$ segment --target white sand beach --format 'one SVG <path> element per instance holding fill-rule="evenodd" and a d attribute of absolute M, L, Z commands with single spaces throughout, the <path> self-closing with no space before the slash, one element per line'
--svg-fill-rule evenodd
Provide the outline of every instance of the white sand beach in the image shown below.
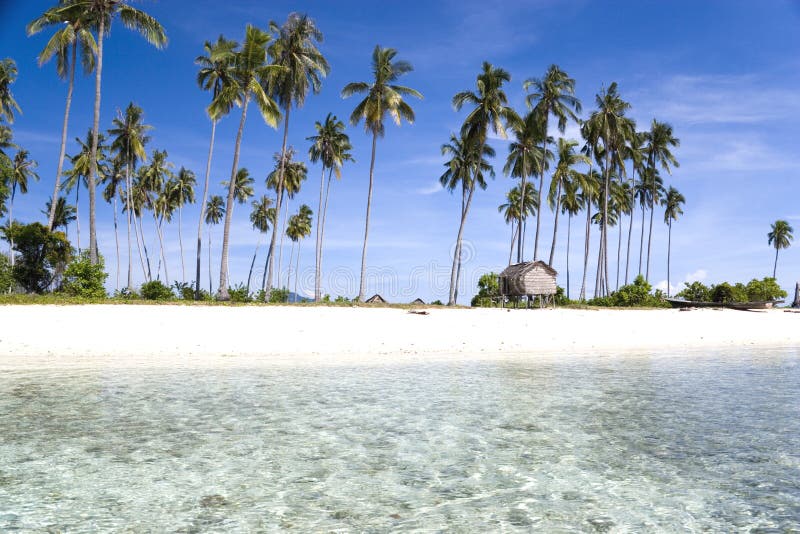
<path fill-rule="evenodd" d="M 0 306 L 0 369 L 40 366 L 54 367 L 90 365 L 133 366 L 185 366 L 313 363 L 318 364 L 392 363 L 418 360 L 481 359 L 634 351 L 645 352 L 667 350 L 678 354 L 694 349 L 737 347 L 800 347 L 800 314 L 773 310 L 766 312 L 747 312 L 728 310 L 581 310 L 565 309 L 523 310 L 427 308 L 428 315 L 414 315 L 403 309 L 356 307 L 301 307 L 124 305 L 47 306 Z"/>

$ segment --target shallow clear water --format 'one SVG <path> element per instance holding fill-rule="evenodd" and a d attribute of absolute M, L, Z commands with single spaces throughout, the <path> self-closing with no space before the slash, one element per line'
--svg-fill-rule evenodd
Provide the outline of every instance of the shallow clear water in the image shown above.
<path fill-rule="evenodd" d="M 103 369 L 0 372 L 0 529 L 87 531 L 107 530 L 200 532 L 293 529 L 299 531 L 383 531 L 391 529 L 478 531 L 516 530 L 575 531 L 785 531 L 800 528 L 800 351 L 699 355 L 689 357 L 639 356 L 398 365 L 263 367 L 244 369 Z"/>

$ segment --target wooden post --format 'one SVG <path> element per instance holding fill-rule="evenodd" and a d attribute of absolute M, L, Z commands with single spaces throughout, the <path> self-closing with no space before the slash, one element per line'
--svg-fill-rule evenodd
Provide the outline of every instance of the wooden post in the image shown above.
<path fill-rule="evenodd" d="M 796 283 L 794 301 L 793 299 L 792 307 L 795 308 L 800 308 L 800 282 Z"/>

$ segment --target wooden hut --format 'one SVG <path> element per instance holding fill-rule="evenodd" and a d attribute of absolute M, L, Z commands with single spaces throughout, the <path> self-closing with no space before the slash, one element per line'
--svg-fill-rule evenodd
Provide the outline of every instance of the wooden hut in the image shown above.
<path fill-rule="evenodd" d="M 365 301 L 368 304 L 386 304 L 388 303 L 383 297 L 378 294 L 376 294 L 371 297 Z"/>
<path fill-rule="evenodd" d="M 499 276 L 499 290 L 503 301 L 508 297 L 527 297 L 529 304 L 537 295 L 541 300 L 551 300 L 558 290 L 556 281 L 557 271 L 542 261 L 534 261 L 515 264 L 507 267 Z"/>
<path fill-rule="evenodd" d="M 411 302 L 412 305 L 425 305 L 425 302 L 420 298 L 418 298 Z"/>

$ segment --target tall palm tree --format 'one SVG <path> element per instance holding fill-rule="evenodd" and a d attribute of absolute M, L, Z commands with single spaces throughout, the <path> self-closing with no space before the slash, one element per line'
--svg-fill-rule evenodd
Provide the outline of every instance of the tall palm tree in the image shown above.
<path fill-rule="evenodd" d="M 768 244 L 773 245 L 776 251 L 773 272 L 773 278 L 776 278 L 778 255 L 780 249 L 788 249 L 793 239 L 793 229 L 787 221 L 783 220 L 778 220 L 772 224 L 770 232 L 767 234 L 768 238 Z"/>
<path fill-rule="evenodd" d="M 184 205 L 188 203 L 193 204 L 195 201 L 195 194 L 196 178 L 194 172 L 182 166 L 171 183 L 171 186 L 169 191 L 177 207 L 179 222 L 178 227 L 179 245 L 181 258 L 182 276 L 182 281 L 185 285 L 186 277 L 182 239 L 182 209 Z"/>
<path fill-rule="evenodd" d="M 476 138 L 465 136 L 458 137 L 451 133 L 450 142 L 441 146 L 442 155 L 450 156 L 450 160 L 444 163 L 446 169 L 440 178 L 440 184 L 451 192 L 460 187 L 461 191 L 461 203 L 460 220 L 453 260 L 453 266 L 451 272 L 451 284 L 448 305 L 454 305 L 457 300 L 457 291 L 460 274 L 462 241 L 466 220 L 471 204 L 476 185 L 485 190 L 487 186 L 485 175 L 494 176 L 494 169 L 488 162 L 486 158 L 494 157 L 495 153 L 493 148 L 485 144 L 479 145 Z"/>
<path fill-rule="evenodd" d="M 665 191 L 662 178 L 658 168 L 644 167 L 640 173 L 640 180 L 635 189 L 635 197 L 639 204 L 642 211 L 640 241 L 639 266 L 639 275 L 644 274 L 644 238 L 645 220 L 646 212 L 653 206 L 660 203 Z"/>
<path fill-rule="evenodd" d="M 125 206 L 130 207 L 134 206 L 133 197 L 133 177 L 138 163 L 148 161 L 145 146 L 150 140 L 150 136 L 146 133 L 152 130 L 152 126 L 143 123 L 143 109 L 133 103 L 129 103 L 124 112 L 117 110 L 117 116 L 113 121 L 113 126 L 108 132 L 112 138 L 111 149 L 116 152 L 116 158 L 121 160 L 125 167 Z M 133 293 L 132 270 L 132 251 L 131 228 L 135 214 L 133 209 L 126 209 L 128 257 L 127 286 L 129 293 Z M 137 248 L 139 243 L 137 238 Z"/>
<path fill-rule="evenodd" d="M 615 81 L 607 89 L 603 88 L 596 96 L 597 109 L 590 115 L 588 128 L 596 139 L 602 143 L 602 152 L 595 151 L 595 156 L 602 156 L 603 180 L 603 186 L 601 192 L 601 215 L 600 220 L 605 221 L 609 219 L 608 207 L 609 203 L 611 174 L 613 169 L 621 169 L 624 173 L 624 167 L 621 163 L 620 150 L 635 130 L 635 123 L 624 115 L 630 107 L 629 103 L 623 100 L 619 95 Z M 601 236 L 598 260 L 599 283 L 596 288 L 597 296 L 610 294 L 610 280 L 608 266 L 607 242 L 608 244 L 607 232 L 608 224 L 600 224 Z"/>
<path fill-rule="evenodd" d="M 278 106 L 265 89 L 270 77 L 279 67 L 269 65 L 267 58 L 267 45 L 271 38 L 269 34 L 249 24 L 246 28 L 245 37 L 241 50 L 237 51 L 234 60 L 233 80 L 229 91 L 237 96 L 228 100 L 238 102 L 241 106 L 242 112 L 236 138 L 231 176 L 228 185 L 221 256 L 220 279 L 217 298 L 221 300 L 229 300 L 228 285 L 228 251 L 236 183 L 241 145 L 248 107 L 251 100 L 255 101 L 265 122 L 275 128 L 280 117 Z"/>
<path fill-rule="evenodd" d="M 685 203 L 685 198 L 678 190 L 670 186 L 662 203 L 665 208 L 664 219 L 669 228 L 668 235 L 667 277 L 667 296 L 670 297 L 670 268 L 671 246 L 671 234 L 672 222 L 677 220 L 683 213 L 682 205 Z M 772 274 L 774 278 L 775 273 Z"/>
<path fill-rule="evenodd" d="M 63 227 L 66 233 L 68 230 L 68 225 L 72 222 L 76 220 L 76 209 L 74 206 L 67 204 L 65 197 L 59 197 L 56 203 L 54 223 L 53 228 L 54 231 Z M 40 212 L 48 217 L 51 210 L 52 204 L 52 199 L 49 199 L 45 205 L 45 209 Z"/>
<path fill-rule="evenodd" d="M 14 112 L 22 112 L 11 91 L 11 86 L 16 80 L 18 72 L 14 60 L 7 58 L 0 61 L 0 120 L 4 120 L 9 124 L 13 124 L 14 120 Z"/>
<path fill-rule="evenodd" d="M 217 225 L 223 218 L 225 214 L 225 201 L 220 195 L 214 195 L 208 201 L 205 211 L 206 219 L 205 221 L 208 227 L 208 252 L 209 286 L 209 294 L 213 294 L 212 281 L 212 236 L 211 232 L 212 226 Z"/>
<path fill-rule="evenodd" d="M 678 138 L 674 137 L 672 126 L 666 123 L 653 119 L 650 130 L 645 133 L 645 152 L 647 156 L 648 169 L 654 170 L 658 165 L 669 174 L 671 174 L 671 166 L 679 167 L 679 163 L 672 153 L 671 148 L 680 146 L 680 142 Z M 650 197 L 650 226 L 648 239 L 647 258 L 647 263 L 645 277 L 649 282 L 649 271 L 652 235 L 654 206 L 657 204 L 657 192 L 653 190 Z"/>
<path fill-rule="evenodd" d="M 262 236 L 268 232 L 274 219 L 275 211 L 271 206 L 272 202 L 266 195 L 262 195 L 259 199 L 252 202 L 252 210 L 250 214 L 250 221 L 254 229 L 259 230 L 259 236 L 249 271 L 247 282 L 247 292 L 250 292 L 251 279 L 258 250 L 261 244 Z"/>
<path fill-rule="evenodd" d="M 295 302 L 297 302 L 297 288 L 299 271 L 300 249 L 300 241 L 309 235 L 311 231 L 313 211 L 306 204 L 300 206 L 298 213 L 289 218 L 289 222 L 286 232 L 287 235 L 293 243 L 292 248 L 293 255 L 294 244 L 298 243 L 298 250 L 295 271 L 295 284 L 294 288 Z M 287 273 L 287 288 L 290 287 L 289 278 Z M 292 255 L 290 255 L 290 272 L 291 270 L 291 261 Z"/>
<path fill-rule="evenodd" d="M 68 124 L 74 86 L 75 71 L 79 47 L 84 74 L 89 75 L 94 69 L 97 44 L 91 32 L 92 21 L 84 16 L 73 19 L 64 18 L 64 14 L 57 6 L 46 11 L 27 25 L 27 34 L 31 36 L 37 34 L 46 28 L 56 26 L 56 30 L 38 56 L 39 67 L 56 56 L 56 72 L 60 79 L 68 78 L 68 87 L 60 147 L 55 180 L 53 198 L 58 198 L 65 154 L 68 131 Z M 51 203 L 51 211 L 48 215 L 48 229 L 53 230 L 55 213 L 58 203 Z"/>
<path fill-rule="evenodd" d="M 79 253 L 81 249 L 79 205 L 80 207 L 79 196 L 81 187 L 88 187 L 88 176 L 91 165 L 91 157 L 92 135 L 90 130 L 84 141 L 79 138 L 74 138 L 80 148 L 80 152 L 74 156 L 67 156 L 72 164 L 72 168 L 64 171 L 64 177 L 65 179 L 62 183 L 62 189 L 66 194 L 75 188 L 75 201 L 77 220 L 77 246 Z M 102 178 L 110 172 L 107 163 L 107 147 L 105 143 L 105 136 L 100 133 L 98 145 L 98 162 L 97 175 Z"/>
<path fill-rule="evenodd" d="M 309 158 L 312 163 L 322 162 L 319 204 L 316 232 L 315 290 L 315 302 L 321 301 L 321 278 L 323 243 L 324 226 L 332 175 L 335 173 L 337 179 L 341 178 L 341 168 L 346 161 L 354 161 L 350 152 L 352 148 L 349 138 L 344 131 L 346 125 L 329 112 L 323 123 L 315 122 L 316 135 L 305 138 L 312 142 L 309 152 Z M 328 172 L 327 187 L 325 183 L 325 176 L 326 168 Z"/>
<path fill-rule="evenodd" d="M 629 182 L 620 180 L 615 176 L 615 180 L 611 182 L 611 190 L 610 209 L 613 211 L 616 218 L 616 226 L 618 229 L 618 240 L 616 270 L 616 276 L 615 291 L 619 289 L 620 273 L 621 257 L 623 234 L 622 236 L 623 226 L 623 216 L 632 214 L 633 210 L 633 205 L 631 202 L 631 187 Z"/>
<path fill-rule="evenodd" d="M 121 196 L 122 190 L 120 186 L 125 180 L 125 174 L 121 168 L 124 164 L 120 157 L 115 157 L 111 163 L 111 170 L 103 177 L 102 181 L 106 186 L 102 193 L 105 201 L 113 204 L 113 218 L 115 238 L 116 262 L 116 282 L 115 289 L 119 292 L 120 268 L 120 254 L 119 247 L 117 205 L 117 198 Z"/>
<path fill-rule="evenodd" d="M 586 298 L 586 283 L 590 245 L 591 222 L 592 216 L 592 207 L 598 204 L 602 185 L 602 177 L 596 169 L 590 169 L 590 171 L 582 175 L 577 184 L 580 190 L 579 194 L 579 200 L 586 211 L 584 253 L 583 272 L 582 281 L 579 299 L 584 302 Z"/>
<path fill-rule="evenodd" d="M 580 173 L 574 167 L 581 163 L 589 165 L 591 161 L 586 155 L 574 151 L 579 142 L 576 141 L 559 138 L 558 143 L 558 160 L 551 179 L 548 200 L 550 206 L 555 212 L 553 237 L 548 265 L 552 266 L 553 262 L 557 236 L 561 197 L 562 189 L 570 182 L 577 179 Z"/>
<path fill-rule="evenodd" d="M 629 202 L 630 210 L 626 258 L 625 279 L 624 284 L 628 286 L 629 280 L 629 274 L 632 234 L 633 223 L 635 208 L 637 197 L 637 186 L 636 175 L 642 176 L 644 161 L 644 154 L 643 150 L 644 138 L 644 133 L 633 131 L 625 149 L 625 158 L 631 161 L 630 196 Z"/>
<path fill-rule="evenodd" d="M 311 18 L 304 14 L 290 13 L 284 24 L 279 25 L 274 21 L 270 21 L 270 29 L 275 35 L 275 39 L 269 48 L 269 54 L 274 64 L 281 68 L 269 81 L 270 91 L 279 103 L 284 112 L 284 131 L 282 143 L 280 165 L 277 178 L 278 202 L 276 206 L 276 215 L 280 217 L 282 195 L 279 190 L 283 189 L 287 144 L 290 115 L 293 107 L 302 107 L 309 92 L 316 94 L 321 90 L 322 80 L 328 73 L 330 69 L 327 61 L 317 46 L 323 42 L 323 35 Z M 272 283 L 273 260 L 277 234 L 273 232 L 268 254 L 268 263 L 267 286 L 265 293 L 267 300 Z"/>
<path fill-rule="evenodd" d="M 202 232 L 205 221 L 205 209 L 207 204 L 211 167 L 217 123 L 226 115 L 238 101 L 239 92 L 232 90 L 236 85 L 234 78 L 234 62 L 238 45 L 235 41 L 227 40 L 221 35 L 215 43 L 205 42 L 204 47 L 205 55 L 198 56 L 194 62 L 201 67 L 197 75 L 197 82 L 201 89 L 212 92 L 211 102 L 206 110 L 212 124 L 211 137 L 207 160 L 197 233 L 195 290 L 195 299 L 200 300 Z"/>
<path fill-rule="evenodd" d="M 36 161 L 30 159 L 30 155 L 28 151 L 20 149 L 13 158 L 10 175 L 7 178 L 7 184 L 11 186 L 11 191 L 8 212 L 9 221 L 7 226 L 11 227 L 13 224 L 13 205 L 17 189 L 23 194 L 27 194 L 29 182 L 32 179 L 38 181 L 39 177 L 35 170 L 38 165 Z M 14 267 L 15 261 L 15 257 L 13 253 L 14 245 L 13 237 L 9 237 L 10 249 L 9 256 L 11 267 Z"/>
<path fill-rule="evenodd" d="M 498 206 L 498 212 L 503 214 L 504 221 L 512 226 L 512 233 L 509 253 L 508 264 L 511 265 L 516 238 L 517 234 L 521 227 L 519 223 L 527 218 L 527 216 L 534 215 L 538 209 L 536 202 L 538 195 L 533 185 L 529 185 L 525 190 L 525 199 L 521 198 L 521 190 L 520 186 L 515 186 L 506 193 L 506 202 Z"/>
<path fill-rule="evenodd" d="M 411 96 L 421 99 L 422 95 L 414 89 L 394 84 L 402 75 L 412 72 L 413 68 L 409 62 L 395 59 L 398 50 L 390 48 L 382 48 L 377 44 L 372 55 L 372 70 L 374 78 L 371 84 L 366 82 L 351 82 L 343 88 L 341 95 L 344 99 L 357 94 L 367 93 L 365 98 L 358 103 L 351 114 L 350 121 L 354 126 L 364 121 L 365 130 L 372 135 L 372 143 L 367 203 L 365 221 L 364 243 L 362 250 L 361 270 L 358 300 L 363 302 L 366 290 L 366 257 L 369 229 L 370 214 L 374 181 L 374 169 L 377 139 L 385 134 L 384 123 L 387 113 L 398 127 L 403 119 L 412 124 L 416 118 L 414 112 L 403 96 Z"/>
<path fill-rule="evenodd" d="M 161 253 L 161 258 L 163 262 L 165 273 L 165 282 L 169 285 L 168 267 L 163 242 L 163 236 L 161 232 L 161 227 L 164 220 L 171 218 L 173 207 L 165 193 L 167 184 L 174 176 L 172 170 L 175 165 L 167 160 L 168 154 L 166 150 L 153 150 L 149 165 L 141 168 L 139 172 L 140 184 L 145 195 L 145 206 L 151 210 Z M 160 267 L 157 271 L 157 276 L 160 276 Z"/>
<path fill-rule="evenodd" d="M 150 43 L 159 49 L 167 45 L 167 39 L 164 29 L 158 21 L 144 12 L 129 5 L 129 0 L 71 0 L 53 9 L 54 15 L 67 20 L 87 19 L 94 21 L 97 26 L 97 56 L 95 74 L 95 96 L 92 135 L 91 164 L 88 178 L 90 211 L 90 262 L 95 265 L 98 260 L 96 233 L 96 185 L 95 176 L 97 172 L 97 146 L 99 131 L 104 42 L 106 35 L 110 33 L 111 25 L 118 16 L 124 26 L 138 32 Z"/>
<path fill-rule="evenodd" d="M 531 110 L 522 121 L 514 121 L 511 126 L 515 139 L 509 145 L 509 153 L 503 170 L 505 174 L 521 179 L 521 191 L 527 199 L 527 178 L 537 175 L 542 176 L 544 172 L 549 166 L 549 162 L 553 160 L 553 153 L 547 149 L 547 144 L 542 142 L 545 135 L 544 124 L 539 114 Z M 517 242 L 517 263 L 524 261 L 524 249 L 525 233 L 523 229 L 526 225 L 525 215 L 527 215 L 521 207 L 517 210 L 523 212 L 523 218 L 518 221 Z M 536 206 L 541 199 L 539 191 L 537 190 Z M 521 195 L 517 198 L 522 201 L 523 196 Z M 537 221 L 539 217 L 537 208 Z M 531 189 L 536 190 L 535 185 Z"/>
<path fill-rule="evenodd" d="M 570 298 L 570 276 L 569 259 L 571 236 L 571 218 L 579 213 L 583 207 L 583 202 L 580 196 L 580 184 L 584 176 L 579 174 L 575 178 L 564 183 L 563 193 L 561 195 L 559 204 L 562 212 L 568 215 L 567 243 L 566 256 L 566 294 L 568 301 Z"/>
<path fill-rule="evenodd" d="M 522 87 L 527 91 L 532 88 L 533 92 L 526 97 L 526 104 L 535 111 L 544 123 L 543 131 L 546 135 L 542 138 L 543 152 L 547 151 L 549 120 L 551 115 L 557 118 L 558 129 L 563 135 L 568 120 L 579 121 L 577 116 L 581 111 L 581 103 L 575 95 L 575 80 L 553 63 L 542 78 L 532 78 L 525 81 Z M 537 214 L 536 234 L 534 246 L 534 260 L 538 259 L 538 248 L 540 224 L 540 210 Z M 541 195 L 543 188 L 544 169 L 541 170 L 539 188 L 539 195 Z M 552 251 L 549 264 L 552 264 Z M 537 201 L 541 206 L 541 197 Z M 558 218 L 558 209 L 554 216 Z"/>

